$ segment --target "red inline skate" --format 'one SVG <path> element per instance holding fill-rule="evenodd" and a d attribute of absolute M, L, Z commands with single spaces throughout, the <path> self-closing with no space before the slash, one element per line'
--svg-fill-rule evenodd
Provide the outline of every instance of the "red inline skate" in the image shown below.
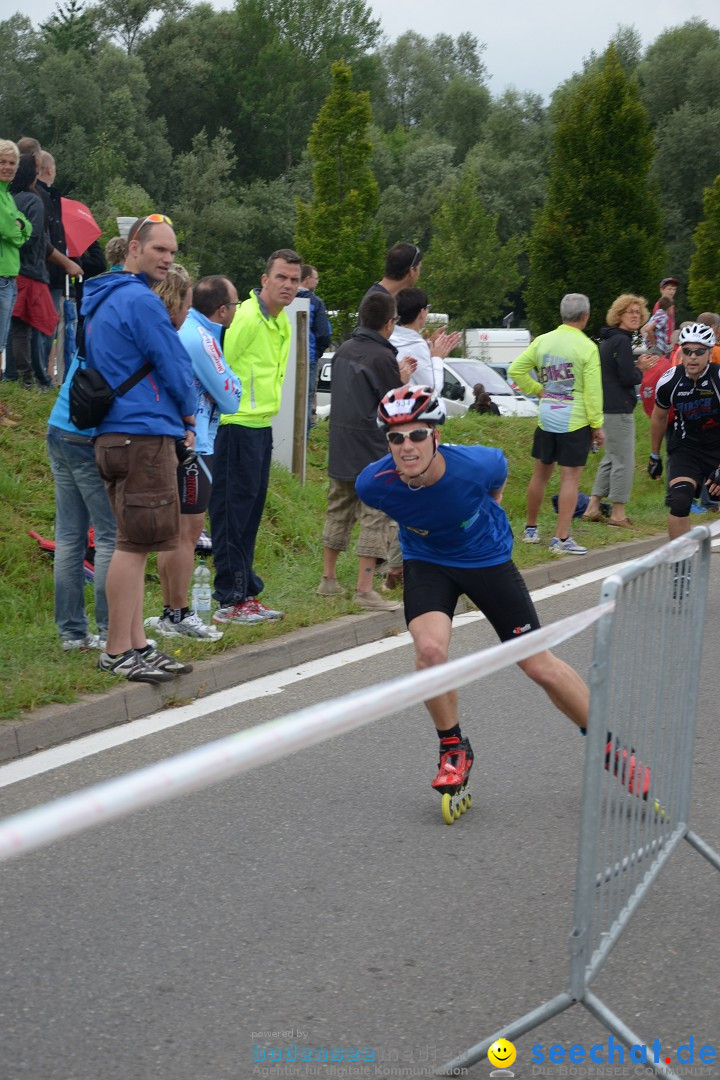
<path fill-rule="evenodd" d="M 618 738 L 609 737 L 606 748 L 605 768 L 613 773 L 628 790 L 630 794 L 636 794 L 641 796 L 643 800 L 647 800 L 650 787 L 650 768 L 637 761 L 634 748 L 622 747 Z"/>
<path fill-rule="evenodd" d="M 440 757 L 437 775 L 431 785 L 441 793 L 441 811 L 443 819 L 450 826 L 470 807 L 472 798 L 469 786 L 469 776 L 474 760 L 474 755 L 468 739 L 454 736 L 440 740 Z"/>

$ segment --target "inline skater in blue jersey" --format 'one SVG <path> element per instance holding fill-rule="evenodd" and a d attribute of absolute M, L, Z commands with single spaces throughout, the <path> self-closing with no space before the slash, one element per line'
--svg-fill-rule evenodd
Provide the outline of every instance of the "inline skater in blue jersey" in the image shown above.
<path fill-rule="evenodd" d="M 398 521 L 404 560 L 404 601 L 406 622 L 415 646 L 417 669 L 424 669 L 447 661 L 455 607 L 460 594 L 465 594 L 485 615 L 502 641 L 536 630 L 540 622 L 524 581 L 511 559 L 513 536 L 507 516 L 500 503 L 507 476 L 507 464 L 501 450 L 480 446 L 441 445 L 439 428 L 445 422 L 445 406 L 431 387 L 404 386 L 386 393 L 378 408 L 378 423 L 387 433 L 389 454 L 362 470 L 355 485 L 360 499 Z M 473 751 L 458 722 L 457 692 L 439 694 L 425 703 L 440 738 L 439 770 L 432 787 L 451 797 L 464 790 L 473 761 Z M 588 722 L 589 690 L 578 674 L 548 649 L 518 663 L 522 670 L 545 690 L 553 703 L 584 733 Z M 632 793 L 636 769 L 634 754 L 621 749 L 623 779 Z M 649 770 L 641 767 L 644 793 L 649 786 Z"/>

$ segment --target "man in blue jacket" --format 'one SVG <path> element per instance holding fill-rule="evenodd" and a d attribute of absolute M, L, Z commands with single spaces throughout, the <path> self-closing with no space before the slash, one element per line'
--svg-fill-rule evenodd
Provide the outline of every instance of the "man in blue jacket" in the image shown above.
<path fill-rule="evenodd" d="M 177 547 L 179 536 L 179 501 L 177 479 L 177 443 L 194 446 L 196 394 L 190 358 L 181 343 L 162 301 L 150 286 L 165 277 L 178 248 L 171 222 L 164 215 L 154 214 L 136 221 L 130 229 L 125 273 L 112 273 L 93 278 L 86 285 L 82 307 L 85 322 L 85 354 L 89 367 L 99 370 L 112 388 L 118 386 L 150 362 L 152 370 L 115 401 L 96 431 L 95 454 L 117 521 L 117 540 L 106 581 L 109 618 L 106 649 L 97 661 L 100 669 L 133 681 L 161 683 L 192 669 L 155 650 L 146 640 L 143 622 L 145 568 L 149 551 L 166 551 Z"/>
<path fill-rule="evenodd" d="M 301 267 L 301 286 L 297 293 L 298 298 L 310 299 L 310 316 L 308 325 L 309 341 L 308 409 L 307 430 L 308 437 L 313 424 L 314 403 L 317 386 L 318 363 L 331 341 L 332 330 L 324 301 L 314 293 L 320 281 L 317 268 L 304 263 Z"/>
<path fill-rule="evenodd" d="M 226 276 L 214 275 L 200 280 L 193 288 L 193 303 L 179 331 L 179 337 L 191 359 L 196 392 L 195 420 L 195 446 L 197 460 L 178 466 L 180 501 L 180 540 L 176 549 L 158 554 L 158 570 L 162 585 L 165 606 L 162 617 L 145 620 L 146 628 L 168 637 L 184 636 L 206 639 L 220 639 L 223 632 L 204 624 L 197 614 L 187 606 L 188 593 L 195 562 L 195 547 L 202 531 L 211 493 L 214 445 L 221 413 L 232 415 L 238 411 L 242 392 L 241 382 L 225 362 L 221 344 L 222 331 L 232 323 L 239 300 L 236 288 Z"/>

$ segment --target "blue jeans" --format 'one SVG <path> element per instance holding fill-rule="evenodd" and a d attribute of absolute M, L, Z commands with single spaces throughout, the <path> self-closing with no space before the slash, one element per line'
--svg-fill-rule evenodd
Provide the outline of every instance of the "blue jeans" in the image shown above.
<path fill-rule="evenodd" d="M 272 427 L 254 429 L 235 424 L 230 424 L 219 427 L 214 449 L 213 480 L 209 509 L 215 570 L 214 597 L 221 606 L 239 604 L 249 597 L 256 597 L 265 586 L 253 568 L 255 543 L 264 508 L 269 481 L 272 447 Z"/>
<path fill-rule="evenodd" d="M 54 574 L 55 621 L 62 638 L 83 638 L 89 631 L 84 599 L 84 576 L 83 563 L 87 547 L 88 530 L 91 523 L 95 531 L 95 555 L 94 570 L 95 616 L 99 632 L 103 638 L 107 634 L 108 614 L 105 586 L 108 567 L 115 547 L 115 521 L 105 488 L 96 465 L 92 438 L 48 425 L 47 446 L 55 483 L 56 511 Z"/>
<path fill-rule="evenodd" d="M 0 351 L 5 351 L 6 345 L 8 339 L 12 312 L 15 304 L 17 293 L 17 286 L 15 278 L 7 277 L 0 277 Z"/>
<path fill-rule="evenodd" d="M 33 327 L 31 342 L 31 360 L 33 371 L 38 382 L 42 386 L 50 386 L 52 382 L 49 373 L 48 366 L 49 358 L 55 338 L 55 334 L 47 335 Z"/>

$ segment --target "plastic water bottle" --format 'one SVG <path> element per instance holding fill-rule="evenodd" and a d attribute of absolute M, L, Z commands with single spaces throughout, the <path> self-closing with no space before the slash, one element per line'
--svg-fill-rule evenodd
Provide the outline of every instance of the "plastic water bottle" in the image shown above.
<path fill-rule="evenodd" d="M 211 610 L 212 592 L 210 584 L 211 576 L 210 570 L 202 560 L 193 572 L 191 596 L 192 607 L 204 624 L 211 625 Z"/>

